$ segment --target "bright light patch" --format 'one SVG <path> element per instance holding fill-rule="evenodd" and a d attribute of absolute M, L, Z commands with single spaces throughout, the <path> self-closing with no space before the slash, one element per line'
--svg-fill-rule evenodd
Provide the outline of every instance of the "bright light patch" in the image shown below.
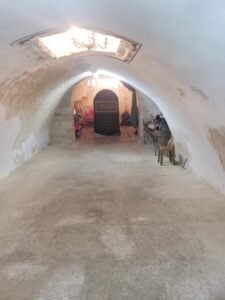
<path fill-rule="evenodd" d="M 109 89 L 114 88 L 118 88 L 119 84 L 120 86 L 120 81 L 116 79 L 112 78 L 99 78 L 97 79 L 94 77 L 88 80 L 88 86 L 92 87 L 103 88 L 101 89 L 107 88 Z"/>
<path fill-rule="evenodd" d="M 22 46 L 29 45 L 30 48 L 35 49 L 35 54 L 39 50 L 39 59 L 46 59 L 59 58 L 72 55 L 82 56 L 89 55 L 102 55 L 117 59 L 130 64 L 140 49 L 142 45 L 137 42 L 121 36 L 102 30 L 98 31 L 75 27 L 65 30 L 65 26 L 63 32 L 62 29 L 50 29 L 39 32 L 33 33 L 31 35 L 20 38 L 9 44 L 12 46 Z"/>
<path fill-rule="evenodd" d="M 80 28 L 73 28 L 66 32 L 40 38 L 40 42 L 56 57 L 59 58 L 64 56 L 68 56 L 73 54 L 90 51 L 111 53 L 117 56 L 117 52 L 120 45 L 120 39 L 116 37 L 111 36 Z"/>

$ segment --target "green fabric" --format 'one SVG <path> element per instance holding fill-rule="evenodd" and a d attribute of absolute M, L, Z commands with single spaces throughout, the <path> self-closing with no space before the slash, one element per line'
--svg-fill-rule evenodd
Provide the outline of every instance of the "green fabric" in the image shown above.
<path fill-rule="evenodd" d="M 132 92 L 132 99 L 131 116 L 131 123 L 135 129 L 136 128 L 138 127 L 138 111 L 137 102 L 136 91 L 133 87 L 126 83 L 122 81 L 121 82 L 122 84 Z"/>
<path fill-rule="evenodd" d="M 131 123 L 135 129 L 136 128 L 138 127 L 138 111 L 137 102 L 136 95 L 136 91 L 134 91 L 132 95 L 132 101 L 131 116 Z"/>

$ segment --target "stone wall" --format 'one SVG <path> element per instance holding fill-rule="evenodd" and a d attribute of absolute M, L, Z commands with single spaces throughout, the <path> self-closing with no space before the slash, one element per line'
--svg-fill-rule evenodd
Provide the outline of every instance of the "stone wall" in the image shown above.
<path fill-rule="evenodd" d="M 64 96 L 61 101 L 54 113 L 50 127 L 50 143 L 65 144 L 71 144 L 74 140 L 73 116 L 72 106 L 71 103 L 72 89 L 70 89 Z"/>

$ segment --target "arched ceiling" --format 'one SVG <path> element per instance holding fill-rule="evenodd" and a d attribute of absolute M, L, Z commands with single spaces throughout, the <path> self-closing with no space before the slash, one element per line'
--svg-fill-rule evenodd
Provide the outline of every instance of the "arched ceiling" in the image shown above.
<path fill-rule="evenodd" d="M 223 147 L 225 142 L 225 55 L 225 4 L 223 0 L 170 0 L 166 1 L 162 0 L 121 1 L 89 0 L 76 1 L 72 0 L 46 0 L 32 1 L 26 0 L 14 1 L 10 0 L 0 2 L 0 36 L 1 48 L 0 89 L 1 103 L 4 108 L 3 120 L 12 117 L 18 112 L 18 117 L 22 120 L 29 108 L 39 110 L 31 102 L 40 104 L 37 99 L 44 101 L 56 95 L 56 91 L 67 82 L 73 82 L 73 78 L 80 76 L 84 72 L 98 68 L 113 72 L 135 86 L 159 105 L 160 109 L 164 112 L 174 133 L 177 146 L 181 154 L 189 158 L 191 168 L 199 175 L 221 190 L 225 192 L 225 156 Z M 9 44 L 20 38 L 33 33 L 56 27 L 68 27 L 75 26 L 100 28 L 142 43 L 142 47 L 136 57 L 129 65 L 109 58 L 89 57 L 80 59 L 70 58 L 59 60 L 46 60 L 39 57 L 37 51 L 28 46 L 20 47 L 13 47 Z M 24 120 L 20 130 L 29 132 Z M 17 146 L 23 141 L 22 135 L 19 138 L 16 134 Z"/>

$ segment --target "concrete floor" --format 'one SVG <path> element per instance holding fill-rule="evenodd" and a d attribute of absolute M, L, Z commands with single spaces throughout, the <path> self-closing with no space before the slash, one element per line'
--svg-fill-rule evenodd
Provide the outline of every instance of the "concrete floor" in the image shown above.
<path fill-rule="evenodd" d="M 0 299 L 23 300 L 27 299 L 60 300 L 70 299 L 107 300 L 203 299 L 225 299 L 225 198 L 203 182 L 198 182 L 190 172 L 179 167 L 168 165 L 159 167 L 149 145 L 144 146 L 134 143 L 123 143 L 79 144 L 69 147 L 50 146 L 7 178 L 1 181 L 0 188 Z"/>
<path fill-rule="evenodd" d="M 120 126 L 120 136 L 110 136 L 110 140 L 112 141 L 121 142 L 138 142 L 138 135 L 135 135 L 135 130 L 133 127 L 129 126 Z M 87 140 L 91 141 L 95 143 L 97 142 L 98 143 L 100 142 L 99 139 L 105 141 L 106 137 L 102 135 L 95 133 L 93 127 L 86 127 L 82 129 L 82 135 L 80 138 L 81 141 L 87 142 Z"/>

